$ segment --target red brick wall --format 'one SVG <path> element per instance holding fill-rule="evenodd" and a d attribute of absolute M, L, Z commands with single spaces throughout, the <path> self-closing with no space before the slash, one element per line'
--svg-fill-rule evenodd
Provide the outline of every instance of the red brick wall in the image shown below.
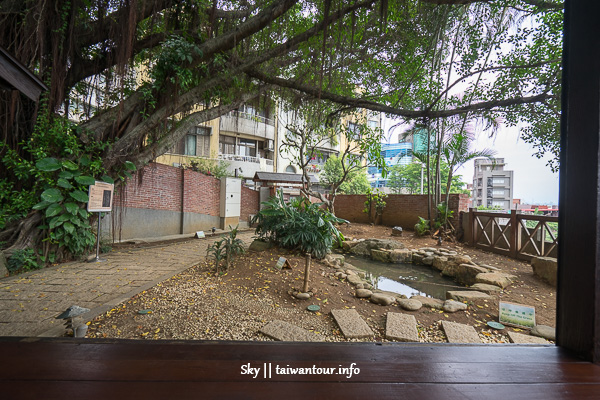
<path fill-rule="evenodd" d="M 259 191 L 258 191 L 242 186 L 241 193 L 241 202 L 240 221 L 249 221 L 249 215 L 254 215 L 258 213 L 260 205 L 259 195 Z"/>
<path fill-rule="evenodd" d="M 117 195 L 115 204 L 121 206 L 135 208 L 174 211 L 181 212 L 182 204 L 182 174 L 184 174 L 185 187 L 183 207 L 184 211 L 214 216 L 219 216 L 220 188 L 220 180 L 194 171 L 182 169 L 162 164 L 152 163 L 143 169 L 140 178 L 136 175 L 128 181 L 124 188 L 124 204 L 120 203 L 121 195 Z"/>
<path fill-rule="evenodd" d="M 382 224 L 388 226 L 400 226 L 405 229 L 413 229 L 415 224 L 418 222 L 418 216 L 427 217 L 427 195 L 411 195 L 391 194 L 386 199 L 386 206 L 382 215 Z M 368 215 L 362 211 L 365 207 L 366 195 L 337 195 L 335 202 L 335 212 L 338 217 L 346 219 L 351 222 L 368 223 L 369 221 Z M 468 195 L 464 194 L 450 194 L 449 209 L 454 211 L 456 221 L 458 217 L 458 211 L 467 211 Z"/>
<path fill-rule="evenodd" d="M 214 216 L 219 216 L 220 212 L 220 180 L 213 177 L 205 175 L 201 173 L 189 170 L 183 170 L 184 174 L 184 183 L 185 187 L 184 202 L 184 212 L 190 212 Z"/>

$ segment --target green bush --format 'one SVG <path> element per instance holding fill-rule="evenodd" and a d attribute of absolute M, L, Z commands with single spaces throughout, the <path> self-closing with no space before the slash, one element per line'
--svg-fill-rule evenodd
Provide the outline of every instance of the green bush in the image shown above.
<path fill-rule="evenodd" d="M 36 255 L 33 249 L 20 249 L 15 251 L 7 260 L 7 269 L 11 272 L 20 271 L 26 271 L 43 268 L 43 264 L 39 263 Z"/>
<path fill-rule="evenodd" d="M 415 234 L 418 236 L 423 236 L 428 233 L 430 228 L 429 224 L 429 220 L 427 220 L 421 217 L 417 217 L 419 218 L 419 222 L 414 226 Z"/>
<path fill-rule="evenodd" d="M 300 198 L 294 199 L 287 203 L 283 200 L 283 194 L 280 192 L 268 201 L 262 203 L 265 207 L 254 217 L 251 223 L 257 225 L 256 232 L 261 239 L 267 239 L 284 248 L 298 249 L 319 259 L 323 258 L 330 250 L 336 240 L 340 246 L 343 239 L 343 235 L 334 224 L 346 223 L 349 221 L 344 220 L 321 208 L 322 203 L 311 203 L 307 198 Z"/>

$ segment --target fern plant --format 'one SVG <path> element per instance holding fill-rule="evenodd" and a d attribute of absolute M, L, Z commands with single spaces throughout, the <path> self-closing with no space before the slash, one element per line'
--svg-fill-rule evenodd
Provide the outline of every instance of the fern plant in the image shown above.
<path fill-rule="evenodd" d="M 418 236 L 423 236 L 428 233 L 429 233 L 430 226 L 429 224 L 429 220 L 427 220 L 422 217 L 417 217 L 419 218 L 419 222 L 414 226 L 415 234 Z"/>

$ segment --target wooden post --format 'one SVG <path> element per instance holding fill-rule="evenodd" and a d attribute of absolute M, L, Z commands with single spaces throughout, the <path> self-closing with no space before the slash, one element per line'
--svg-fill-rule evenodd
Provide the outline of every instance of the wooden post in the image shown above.
<path fill-rule="evenodd" d="M 311 256 L 310 253 L 306 255 L 305 270 L 304 282 L 303 289 L 303 293 L 307 293 L 308 291 L 308 285 L 310 273 L 311 260 Z"/>
<path fill-rule="evenodd" d="M 557 305 L 557 344 L 580 355 L 585 359 L 600 363 L 600 248 L 600 197 L 597 189 L 600 180 L 600 28 L 597 18 L 600 13 L 600 2 L 567 0 L 565 4 L 565 27 L 564 42 L 561 127 L 561 150 L 559 192 L 559 231 Z"/>
<path fill-rule="evenodd" d="M 511 210 L 510 221 L 511 228 L 510 229 L 510 244 L 509 242 L 510 247 L 509 251 L 510 253 L 510 257 L 516 259 L 518 252 L 519 248 L 518 244 L 520 227 L 519 226 L 519 222 L 517 218 L 517 210 Z"/>
<path fill-rule="evenodd" d="M 475 208 L 469 208 L 469 214 L 468 218 L 469 220 L 468 224 L 470 229 L 470 235 L 468 239 L 468 241 L 469 245 L 474 246 L 475 244 L 475 219 L 474 214 Z"/>

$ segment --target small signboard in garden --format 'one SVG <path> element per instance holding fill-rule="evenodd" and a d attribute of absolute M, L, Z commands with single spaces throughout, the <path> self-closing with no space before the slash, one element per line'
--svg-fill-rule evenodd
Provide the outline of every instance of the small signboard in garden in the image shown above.
<path fill-rule="evenodd" d="M 530 329 L 535 327 L 535 308 L 533 307 L 519 304 L 504 302 L 499 302 L 499 322 L 503 324 L 526 328 Z"/>
<path fill-rule="evenodd" d="M 99 181 L 96 181 L 94 185 L 89 185 L 89 199 L 87 209 L 90 212 L 110 212 L 112 208 L 112 203 L 114 188 L 114 184 L 111 184 Z"/>
<path fill-rule="evenodd" d="M 280 257 L 277 262 L 276 267 L 278 269 L 284 269 L 289 268 L 287 269 L 292 269 L 292 268 L 289 262 L 286 258 L 282 257 Z"/>

